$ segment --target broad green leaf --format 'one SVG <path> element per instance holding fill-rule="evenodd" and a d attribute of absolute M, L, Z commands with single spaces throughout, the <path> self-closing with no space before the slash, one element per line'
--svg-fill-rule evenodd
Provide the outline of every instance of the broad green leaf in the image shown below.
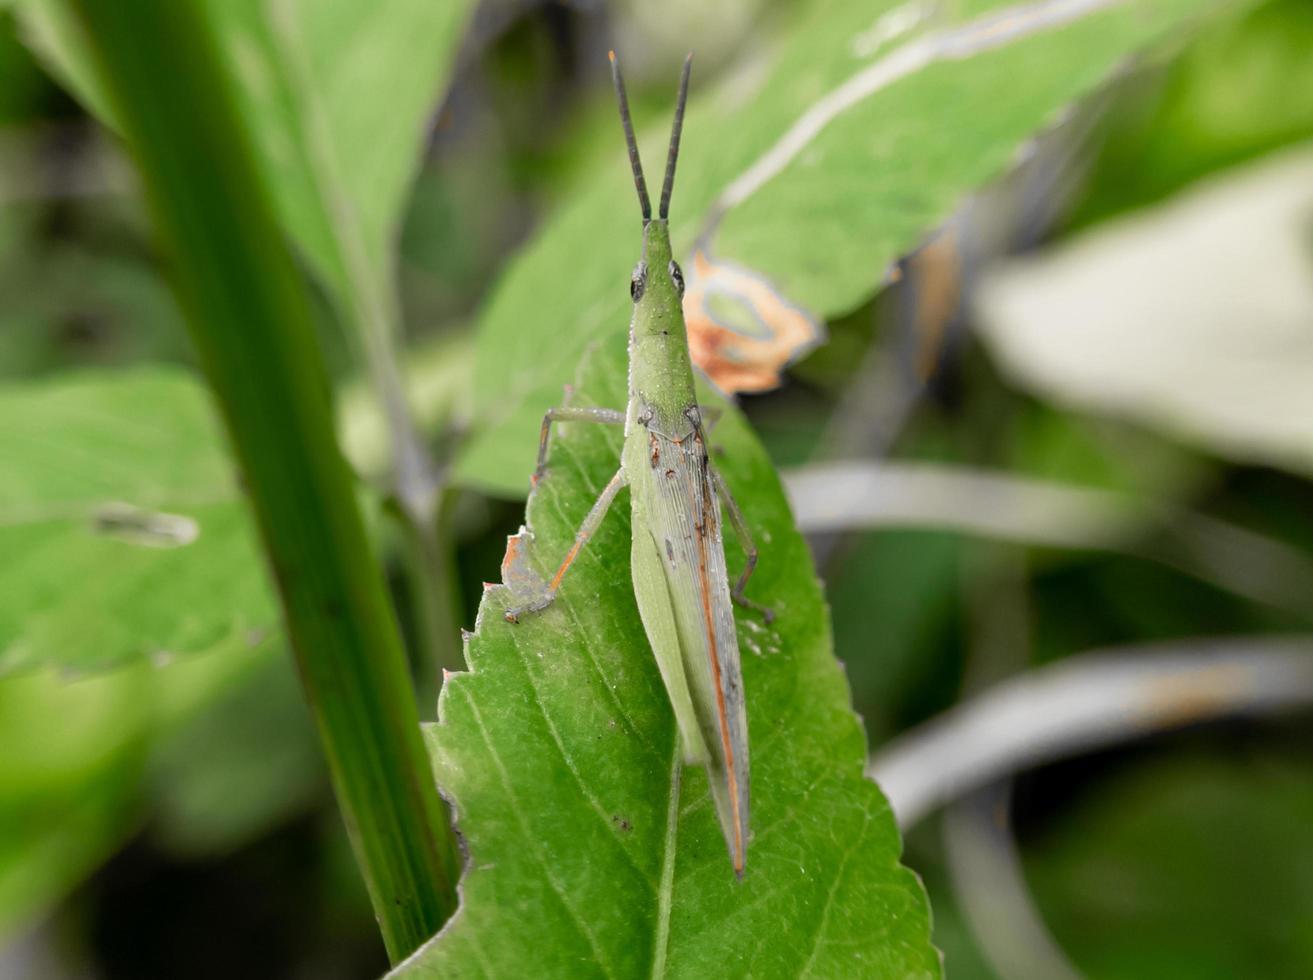
<path fill-rule="evenodd" d="M 12 557 L 0 568 L 0 673 L 49 663 L 76 670 L 115 667 L 140 658 L 201 651 L 237 636 L 255 640 L 281 627 L 234 467 L 203 386 L 183 369 L 160 367 L 111 372 L 90 372 L 0 385 L 0 409 L 11 422 L 0 428 L 0 552 Z M 463 357 L 458 347 L 421 347 L 408 390 L 425 417 L 442 418 L 461 389 L 446 363 Z M 344 389 L 339 423 L 353 463 L 363 472 L 379 471 L 383 420 L 357 384 Z M 148 533 L 153 514 L 163 514 L 160 534 Z"/>
<path fill-rule="evenodd" d="M 749 614 L 738 617 L 751 740 L 753 830 L 744 879 L 736 881 L 701 769 L 679 770 L 672 712 L 638 618 L 630 580 L 628 494 L 623 492 L 599 533 L 575 564 L 554 606 L 513 626 L 504 622 L 505 589 L 489 588 L 467 648 L 470 672 L 449 676 L 440 699 L 439 722 L 427 729 L 437 780 L 454 807 L 468 854 L 461 908 L 439 936 L 396 972 L 401 977 L 528 976 L 939 976 L 938 956 L 929 943 L 929 914 L 918 880 L 898 863 L 901 845 L 890 812 L 878 789 L 860 776 L 866 743 L 833 652 L 822 592 L 768 459 L 737 413 L 730 409 L 713 433 L 715 457 L 761 544 L 762 558 L 749 594 L 775 607 L 778 619 L 768 627 Z M 578 524 L 618 464 L 619 435 L 613 428 L 574 424 L 553 441 L 550 472 L 529 502 L 530 561 L 548 572 L 569 547 Z M 624 337 L 612 337 L 590 357 L 576 393 L 580 403 L 622 405 L 625 395 Z M 730 540 L 731 573 L 743 561 Z"/>
<path fill-rule="evenodd" d="M 1313 472 L 1313 441 L 1307 421 L 1313 414 L 1313 399 L 1305 382 L 1313 361 L 1307 326 L 1313 319 L 1313 281 L 1310 277 L 1307 215 L 1313 203 L 1313 146 L 1305 144 L 1203 181 L 1162 205 L 1098 225 L 1092 231 L 1037 256 L 1008 263 L 983 282 L 980 296 L 981 332 L 1010 375 L 1057 404 L 1137 420 L 1236 460 L 1282 466 L 1304 473 Z"/>
<path fill-rule="evenodd" d="M 773 291 L 769 305 L 782 314 L 799 309 L 820 320 L 851 310 L 879 288 L 891 263 L 952 213 L 969 193 L 1004 171 L 1029 139 L 1056 119 L 1062 109 L 1106 79 L 1126 56 L 1213 5 L 1205 0 L 1061 0 L 1013 5 L 1000 2 L 858 5 L 834 1 L 810 4 L 761 61 L 729 73 L 715 89 L 700 86 L 696 67 L 672 209 L 672 234 L 694 294 L 698 264 L 689 260 L 696 244 L 720 269 L 747 269 Z M 627 283 L 638 245 L 639 219 L 617 124 L 614 151 L 584 190 L 554 218 L 506 276 L 482 317 L 475 397 L 488 426 L 464 459 L 462 473 L 470 480 L 501 491 L 522 493 L 537 424 L 588 344 L 624 332 L 628 317 Z M 668 129 L 664 121 L 641 140 L 650 180 L 658 181 Z"/>
<path fill-rule="evenodd" d="M 0 458 L 4 460 L 0 494 L 0 612 L 0 673 L 44 664 L 82 671 L 207 649 L 236 638 L 252 643 L 277 625 L 275 609 L 246 508 L 204 392 L 183 370 L 158 368 L 108 374 L 87 373 L 50 381 L 16 383 L 0 388 Z"/>

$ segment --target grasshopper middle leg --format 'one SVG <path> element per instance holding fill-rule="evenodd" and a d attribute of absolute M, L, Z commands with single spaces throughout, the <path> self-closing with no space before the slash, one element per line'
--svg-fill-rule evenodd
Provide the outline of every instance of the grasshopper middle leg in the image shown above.
<path fill-rule="evenodd" d="M 746 586 L 756 567 L 759 553 L 743 515 L 736 502 L 723 477 L 715 467 L 708 463 L 717 493 L 721 500 L 743 548 L 746 556 L 745 566 L 731 592 L 731 599 L 741 606 L 759 613 L 768 624 L 774 620 L 774 610 L 750 599 L 744 594 Z"/>

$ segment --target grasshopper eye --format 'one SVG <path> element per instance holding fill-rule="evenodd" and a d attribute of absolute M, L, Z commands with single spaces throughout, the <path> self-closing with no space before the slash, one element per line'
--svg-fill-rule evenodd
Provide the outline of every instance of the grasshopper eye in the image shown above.
<path fill-rule="evenodd" d="M 683 297 L 685 290 L 685 284 L 683 275 L 680 266 L 672 259 L 669 266 L 669 273 L 677 288 L 680 297 Z"/>
<path fill-rule="evenodd" d="M 645 263 L 641 262 L 635 268 L 631 277 L 630 290 L 632 301 L 637 302 L 642 296 L 646 287 L 647 269 Z"/>

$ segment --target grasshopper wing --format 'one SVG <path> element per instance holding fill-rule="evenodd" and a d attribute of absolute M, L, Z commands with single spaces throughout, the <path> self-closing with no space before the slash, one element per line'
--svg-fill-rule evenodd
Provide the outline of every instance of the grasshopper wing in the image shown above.
<path fill-rule="evenodd" d="M 663 575 L 664 595 L 673 624 L 687 695 L 669 691 L 682 729 L 686 722 L 679 709 L 678 698 L 690 696 L 698 731 L 707 751 L 708 775 L 717 811 L 736 872 L 743 871 L 749 812 L 748 730 L 738 647 L 725 560 L 720 513 L 702 440 L 695 432 L 678 441 L 653 431 L 642 432 L 646 445 L 626 458 L 634 511 L 634 581 L 643 607 L 638 577 L 652 578 L 652 551 Z M 645 610 L 643 619 L 659 661 L 670 656 L 669 623 L 654 633 Z M 669 690 L 674 667 L 661 666 Z M 650 593 L 663 591 L 646 581 Z"/>
<path fill-rule="evenodd" d="M 667 582 L 666 574 L 653 537 L 636 522 L 632 540 L 631 562 L 635 593 L 642 621 L 676 717 L 684 763 L 688 765 L 706 765 L 710 760 L 686 677 L 674 604 Z"/>

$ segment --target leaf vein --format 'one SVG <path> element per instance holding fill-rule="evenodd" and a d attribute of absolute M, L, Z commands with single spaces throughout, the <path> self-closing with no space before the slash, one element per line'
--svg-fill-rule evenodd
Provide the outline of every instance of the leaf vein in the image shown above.
<path fill-rule="evenodd" d="M 608 977 L 615 975 L 605 964 L 601 949 L 586 920 L 569 900 L 567 891 L 554 872 L 551 863 L 542 851 L 539 838 L 526 823 L 521 805 L 499 752 L 489 733 L 474 699 L 462 684 L 458 689 L 463 694 L 481 738 L 493 763 L 506 795 L 511 802 L 511 809 L 533 856 L 542 869 L 544 878 L 579 932 L 591 948 L 596 963 Z"/>
<path fill-rule="evenodd" d="M 558 729 L 543 705 L 537 682 L 530 667 L 527 654 L 517 641 L 515 648 L 520 657 L 528 682 L 534 705 L 541 717 L 563 763 L 581 792 L 607 831 L 607 835 L 641 879 L 656 893 L 659 886 L 638 863 L 632 854 L 614 835 L 610 816 L 597 797 L 589 788 L 566 749 Z"/>
<path fill-rule="evenodd" d="M 843 854 L 826 897 L 821 913 L 819 924 L 816 931 L 816 938 L 811 953 L 799 974 L 800 978 L 809 975 L 822 947 L 830 913 L 833 906 L 835 897 L 844 878 L 844 871 L 851 857 L 864 842 L 871 820 L 871 813 L 869 807 L 864 809 L 862 830 L 854 836 L 853 841 Z"/>

